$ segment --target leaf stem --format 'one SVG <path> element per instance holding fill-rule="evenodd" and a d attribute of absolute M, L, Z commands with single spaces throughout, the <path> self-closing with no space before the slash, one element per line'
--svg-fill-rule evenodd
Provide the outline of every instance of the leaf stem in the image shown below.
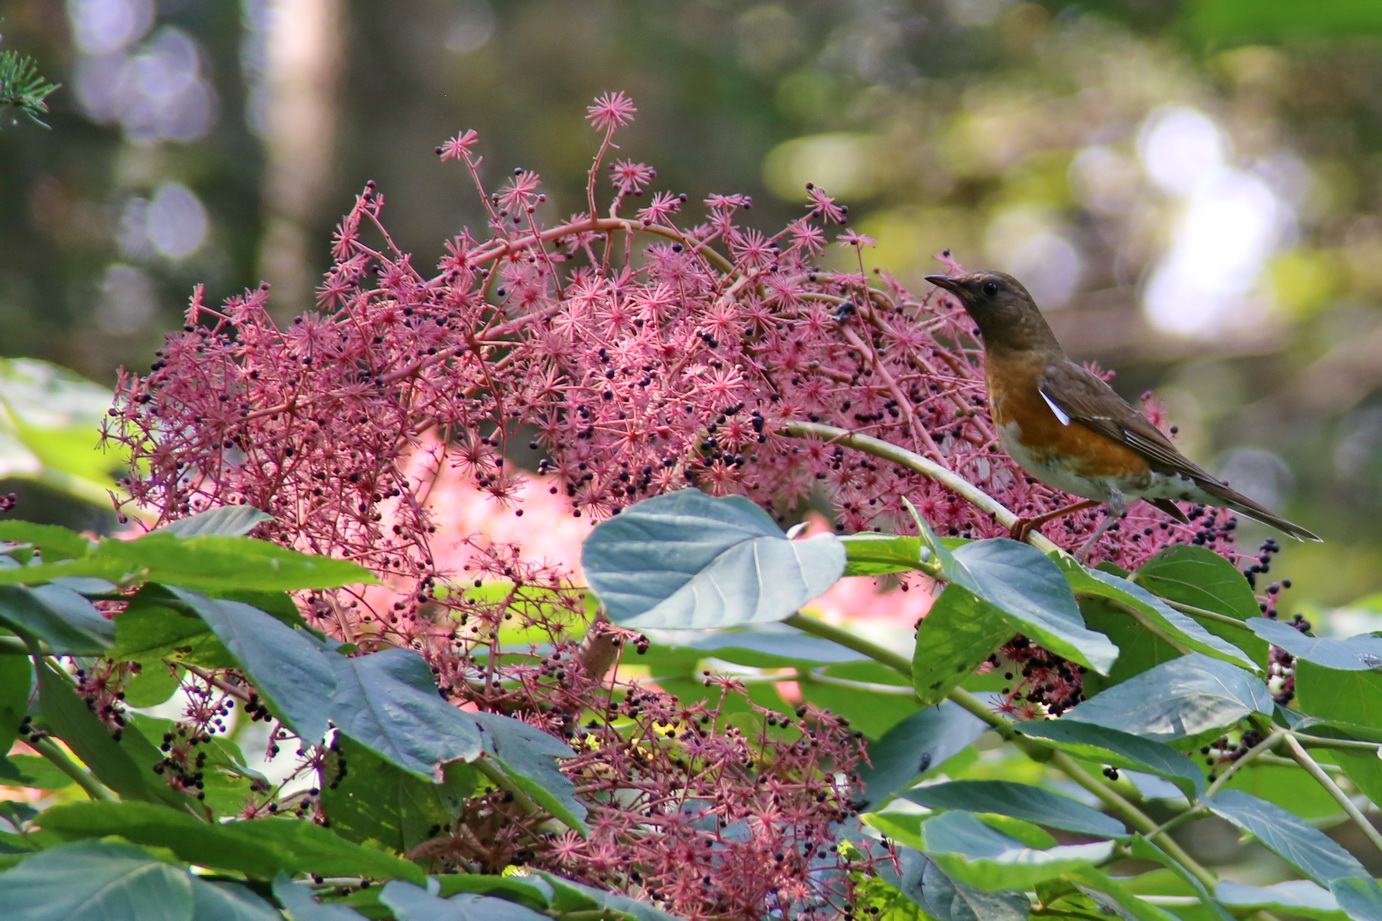
<path fill-rule="evenodd" d="M 1296 763 L 1323 787 L 1375 847 L 1382 852 L 1382 834 L 1353 802 L 1352 800 L 1314 759 L 1295 737 L 1289 732 L 1282 733 Z"/>
<path fill-rule="evenodd" d="M 818 619 L 797 613 L 787 618 L 784 623 L 811 635 L 826 639 L 865 655 L 874 660 L 893 669 L 911 681 L 913 673 L 910 659 L 894 651 L 864 639 L 849 631 Z"/>
<path fill-rule="evenodd" d="M 46 738 L 26 743 L 64 774 L 72 779 L 92 800 L 107 801 L 115 801 L 119 798 L 111 791 L 96 780 L 92 774 L 67 754 L 63 749 L 50 739 Z"/>

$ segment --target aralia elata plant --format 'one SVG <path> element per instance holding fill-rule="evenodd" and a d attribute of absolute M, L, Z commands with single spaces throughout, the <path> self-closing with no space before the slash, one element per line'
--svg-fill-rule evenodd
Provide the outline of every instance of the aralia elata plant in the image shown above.
<path fill-rule="evenodd" d="M 1009 463 L 984 409 L 980 355 L 962 311 L 863 267 L 870 239 L 848 228 L 846 210 L 819 188 L 807 188 L 805 215 L 771 235 L 747 224 L 745 196 L 655 193 L 651 166 L 614 157 L 616 132 L 636 114 L 628 98 L 613 92 L 588 110 L 600 138 L 582 212 L 554 222 L 536 174 L 521 169 L 487 188 L 476 134 L 466 131 L 437 150 L 462 166 L 483 200 L 487 226 L 459 233 L 430 274 L 392 243 L 372 184 L 340 224 L 316 309 L 280 328 L 269 315 L 267 287 L 209 307 L 200 290 L 148 374 L 122 376 L 106 433 L 134 455 L 127 500 L 175 527 L 255 508 L 254 533 L 280 546 L 359 564 L 378 584 L 309 576 L 257 588 L 297 591 L 298 609 L 143 561 L 136 570 L 114 549 L 16 529 L 69 575 L 121 577 L 95 596 L 117 625 L 114 643 L 38 637 L 53 652 L 108 653 L 83 667 L 75 688 L 107 732 L 125 734 L 142 720 L 121 699 L 151 668 L 179 678 L 189 705 L 168 727 L 157 769 L 171 791 L 197 799 L 210 762 L 238 764 L 218 742 L 232 708 L 272 722 L 271 745 L 300 745 L 302 790 L 247 781 L 225 844 L 291 810 L 353 847 L 381 846 L 433 875 L 432 891 L 360 888 L 368 878 L 422 881 L 421 874 L 339 853 L 331 871 L 307 858 L 222 865 L 204 848 L 177 852 L 193 863 L 257 878 L 316 873 L 315 897 L 406 919 L 412 899 L 470 893 L 557 915 L 599 910 L 653 917 L 651 906 L 690 918 L 845 918 L 911 905 L 933 917 L 1025 917 L 1028 909 L 1167 917 L 1155 898 L 1201 900 L 1214 911 L 1288 896 L 1225 889 L 1168 832 L 1188 819 L 1213 812 L 1273 847 L 1339 905 L 1382 905 L 1359 862 L 1287 809 L 1232 787 L 1264 766 L 1296 765 L 1361 829 L 1366 823 L 1338 769 L 1368 747 L 1365 737 L 1280 716 L 1306 675 L 1318 706 L 1330 682 L 1367 674 L 1368 643 L 1330 647 L 1273 618 L 1275 592 L 1259 602 L 1246 579 L 1266 571 L 1276 544 L 1240 558 L 1228 516 L 1196 508 L 1188 527 L 1138 507 L 1079 564 L 1061 550 L 1081 543 L 1092 517 L 1073 515 L 1022 545 L 1002 538 L 1017 515 L 1041 514 L 1065 501 Z M 596 528 L 585 544 L 585 572 L 603 607 L 594 614 L 570 568 L 532 551 L 543 535 L 505 543 L 458 527 L 456 481 L 515 516 L 554 501 Z M 885 577 L 920 590 L 889 603 L 924 611 L 912 656 L 796 611 L 842 575 Z M 958 779 L 977 757 L 970 743 L 990 729 L 1007 742 L 1004 756 L 1046 766 L 1084 802 L 1032 783 Z M 788 541 L 776 527 L 821 495 L 844 536 Z M 1128 856 L 1165 865 L 1172 875 L 1138 896 L 1108 869 Z M 383 695 L 456 744 L 455 751 L 361 715 L 393 712 Z M 112 833 L 118 817 L 77 810 L 52 822 L 71 838 Z M 423 684 L 409 662 L 424 662 L 456 718 L 443 717 L 409 695 Z M 309 912 L 312 895 L 279 877 L 272 890 L 279 907 Z M 49 723 L 91 736 L 90 724 L 53 714 L 25 730 L 41 746 Z M 1311 718 L 1367 723 L 1333 697 Z M 1179 799 L 1176 817 L 1157 825 L 1143 800 Z M 1179 750 L 1203 746 L 1213 767 L 1210 779 Z M 128 787 L 166 810 L 162 788 Z M 244 617 L 283 643 L 257 642 Z M 1043 827 L 1081 836 L 1059 846 Z M 687 628 L 735 628 L 707 640 Z M 531 451 L 539 476 L 517 469 Z"/>

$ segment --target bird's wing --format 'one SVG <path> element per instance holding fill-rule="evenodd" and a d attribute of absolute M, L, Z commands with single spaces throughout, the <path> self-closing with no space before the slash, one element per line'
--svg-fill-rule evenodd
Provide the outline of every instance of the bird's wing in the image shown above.
<path fill-rule="evenodd" d="M 1129 448 L 1147 460 L 1157 472 L 1187 476 L 1200 483 L 1219 483 L 1215 478 L 1182 455 L 1167 437 L 1148 419 L 1124 400 L 1104 381 L 1080 365 L 1066 359 L 1046 368 L 1041 380 L 1041 392 L 1044 399 L 1073 422 L 1081 424 Z"/>

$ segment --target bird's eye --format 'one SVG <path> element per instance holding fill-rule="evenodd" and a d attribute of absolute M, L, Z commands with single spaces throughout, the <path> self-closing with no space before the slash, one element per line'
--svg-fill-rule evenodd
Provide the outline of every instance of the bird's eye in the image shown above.
<path fill-rule="evenodd" d="M 982 286 L 982 290 L 985 295 L 991 297 L 996 295 L 999 290 L 999 286 L 997 282 L 993 281 L 987 281 Z"/>

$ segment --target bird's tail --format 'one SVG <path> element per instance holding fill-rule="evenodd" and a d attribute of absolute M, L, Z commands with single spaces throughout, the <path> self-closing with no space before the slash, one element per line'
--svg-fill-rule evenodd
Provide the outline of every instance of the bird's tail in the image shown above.
<path fill-rule="evenodd" d="M 1321 542 L 1322 538 L 1305 528 L 1273 512 L 1260 504 L 1236 491 L 1223 483 L 1211 479 L 1198 483 L 1204 490 L 1216 499 L 1218 504 L 1276 528 L 1297 539 Z"/>

